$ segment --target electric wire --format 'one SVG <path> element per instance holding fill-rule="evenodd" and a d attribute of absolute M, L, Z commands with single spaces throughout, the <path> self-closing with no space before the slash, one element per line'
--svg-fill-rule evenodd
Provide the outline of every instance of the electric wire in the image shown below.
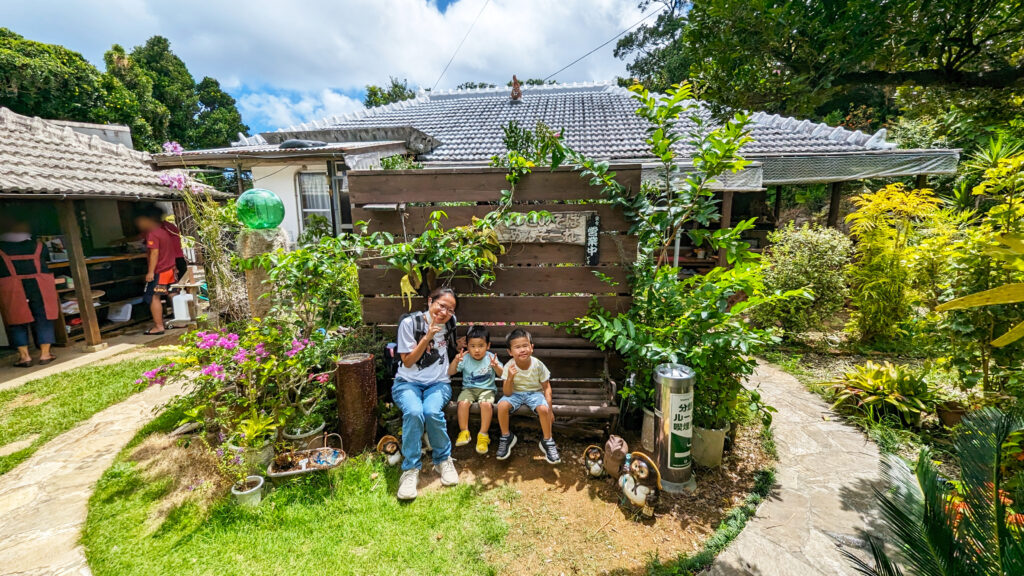
<path fill-rule="evenodd" d="M 545 82 L 576 64 L 613 41 L 635 28 L 659 12 L 663 10 L 663 7 L 659 7 L 654 10 L 632 25 L 615 36 L 606 41 L 575 60 L 569 64 L 543 79 Z"/>
<path fill-rule="evenodd" d="M 486 8 L 490 0 L 485 0 L 484 4 L 464 36 L 460 42 L 446 65 L 432 87 L 431 92 L 435 89 L 458 53 L 466 40 L 472 31 L 483 12 Z"/>

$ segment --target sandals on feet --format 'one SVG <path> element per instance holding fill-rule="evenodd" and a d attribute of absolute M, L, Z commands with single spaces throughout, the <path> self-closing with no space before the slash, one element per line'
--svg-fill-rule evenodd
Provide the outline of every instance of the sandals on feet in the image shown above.
<path fill-rule="evenodd" d="M 13 364 L 14 367 L 23 368 L 28 368 L 32 366 L 34 362 L 30 359 L 31 360 L 24 361 L 20 361 Z"/>
<path fill-rule="evenodd" d="M 165 333 L 165 330 L 162 330 L 156 331 L 154 327 L 144 332 L 144 335 L 161 335 Z"/>
<path fill-rule="evenodd" d="M 51 355 L 50 357 L 45 359 L 41 358 L 40 357 L 39 364 L 40 365 L 46 365 L 55 361 L 58 357 Z"/>

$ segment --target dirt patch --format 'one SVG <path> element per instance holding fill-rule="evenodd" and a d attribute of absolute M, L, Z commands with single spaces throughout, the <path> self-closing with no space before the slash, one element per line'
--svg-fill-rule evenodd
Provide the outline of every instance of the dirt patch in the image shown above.
<path fill-rule="evenodd" d="M 707 537 L 712 534 L 728 510 L 740 504 L 754 487 L 756 472 L 770 465 L 769 458 L 761 451 L 757 430 L 742 428 L 736 446 L 727 456 L 723 466 L 714 470 L 696 469 L 698 491 L 691 495 L 671 496 L 663 493 L 653 519 L 643 519 L 631 508 L 619 506 L 621 493 L 612 478 L 590 479 L 584 471 L 582 454 L 586 444 L 569 440 L 560 442 L 563 464 L 552 466 L 543 461 L 535 433 L 524 432 L 508 461 L 496 461 L 493 450 L 485 456 L 474 454 L 472 445 L 454 449 L 463 481 L 478 482 L 491 489 L 488 494 L 507 515 L 510 527 L 506 549 L 491 559 L 505 575 L 617 574 L 621 575 L 646 573 L 645 564 L 655 556 L 667 560 L 700 550 Z M 627 437 L 633 450 L 639 449 L 639 439 Z M 424 474 L 436 484 L 435 474 Z"/>
<path fill-rule="evenodd" d="M 0 411 L 0 413 L 6 414 L 16 409 L 21 408 L 35 406 L 42 404 L 53 398 L 53 395 L 39 397 L 33 393 L 29 392 L 29 393 L 22 394 L 14 398 L 3 407 Z"/>
<path fill-rule="evenodd" d="M 191 441 L 187 438 L 173 438 L 164 434 L 153 434 L 133 450 L 129 458 L 137 464 L 147 480 L 169 482 L 168 492 L 152 510 L 149 519 L 150 529 L 155 532 L 171 512 L 187 501 L 195 502 L 202 508 L 207 508 L 227 492 L 231 484 L 219 473 L 216 456 L 200 441 Z"/>

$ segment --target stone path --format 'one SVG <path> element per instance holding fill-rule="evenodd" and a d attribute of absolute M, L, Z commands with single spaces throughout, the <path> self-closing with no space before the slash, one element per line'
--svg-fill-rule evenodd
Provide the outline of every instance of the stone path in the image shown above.
<path fill-rule="evenodd" d="M 881 486 L 878 449 L 857 429 L 838 421 L 825 402 L 805 389 L 794 377 L 769 364 L 760 364 L 755 376 L 765 401 L 779 410 L 774 419 L 775 437 L 779 455 L 775 489 L 730 547 L 719 556 L 709 574 L 716 576 L 780 576 L 855 575 L 854 570 L 840 552 L 843 548 L 863 556 L 866 535 L 882 533 L 871 485 Z"/>
<path fill-rule="evenodd" d="M 143 425 L 153 417 L 152 409 L 181 391 L 179 386 L 152 387 L 120 403 L 96 414 L 84 423 L 54 439 L 29 459 L 0 478 L 0 574 L 24 576 L 49 575 L 90 575 L 82 547 L 78 543 L 81 529 L 86 519 L 88 501 L 95 483 L 106 469 L 110 467 L 115 456 Z"/>

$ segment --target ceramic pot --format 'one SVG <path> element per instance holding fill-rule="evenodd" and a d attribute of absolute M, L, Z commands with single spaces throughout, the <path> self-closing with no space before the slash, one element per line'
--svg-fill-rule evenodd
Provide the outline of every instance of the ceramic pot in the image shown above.
<path fill-rule="evenodd" d="M 251 475 L 246 478 L 246 484 L 253 484 L 255 485 L 244 489 L 237 484 L 230 489 L 236 500 L 237 504 L 241 506 L 254 507 L 260 504 L 262 496 L 262 491 L 264 484 L 264 477 L 257 475 Z"/>
<path fill-rule="evenodd" d="M 250 472 L 263 472 L 273 459 L 274 455 L 273 443 L 268 441 L 262 448 L 244 448 L 244 457 L 249 466 Z M 228 448 L 233 451 L 239 450 L 239 447 L 231 444 L 227 444 Z"/>
<path fill-rule="evenodd" d="M 308 446 L 308 443 L 314 438 L 321 435 L 326 426 L 326 422 L 321 422 L 318 426 L 312 429 L 306 430 L 286 429 L 283 433 L 283 438 L 293 443 L 299 449 L 313 448 L 318 446 Z"/>
<path fill-rule="evenodd" d="M 726 434 L 729 428 L 725 427 L 718 429 L 706 429 L 694 425 L 693 432 L 692 457 L 694 462 L 705 467 L 712 468 L 720 466 L 722 462 Z"/>
<path fill-rule="evenodd" d="M 961 422 L 967 411 L 965 406 L 958 402 L 953 401 L 940 404 L 937 407 L 937 415 L 945 427 L 952 428 L 956 426 Z"/>

